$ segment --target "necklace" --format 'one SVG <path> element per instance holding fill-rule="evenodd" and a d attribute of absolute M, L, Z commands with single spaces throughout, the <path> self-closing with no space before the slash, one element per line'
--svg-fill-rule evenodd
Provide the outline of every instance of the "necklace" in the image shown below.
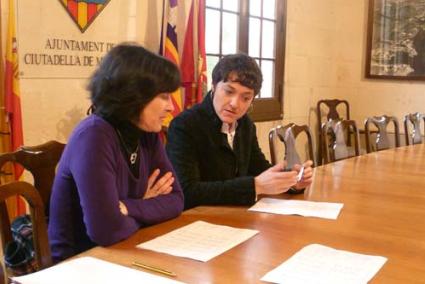
<path fill-rule="evenodd" d="M 131 151 L 122 136 L 119 130 L 117 128 L 116 131 L 123 146 L 126 152 L 129 157 L 129 162 L 130 160 L 131 165 L 133 165 L 136 163 L 139 149 L 139 142 L 137 145 L 134 151 Z"/>

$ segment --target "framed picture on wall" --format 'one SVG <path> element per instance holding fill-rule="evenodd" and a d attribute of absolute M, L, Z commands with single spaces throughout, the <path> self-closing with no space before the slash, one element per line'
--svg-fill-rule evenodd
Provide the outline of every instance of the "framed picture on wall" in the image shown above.
<path fill-rule="evenodd" d="M 366 78 L 390 79 L 407 80 L 425 80 L 425 0 L 369 0 L 368 21 L 367 47 L 366 54 Z"/>

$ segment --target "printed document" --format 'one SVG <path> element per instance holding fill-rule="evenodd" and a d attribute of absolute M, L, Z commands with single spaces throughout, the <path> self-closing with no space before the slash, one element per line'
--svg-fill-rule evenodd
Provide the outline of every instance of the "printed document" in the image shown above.
<path fill-rule="evenodd" d="M 318 202 L 298 200 L 286 200 L 267 198 L 262 198 L 253 206 L 248 211 L 254 211 L 286 215 L 299 215 L 307 217 L 316 217 L 330 219 L 337 219 L 338 216 L 344 204 L 340 203 Z"/>
<path fill-rule="evenodd" d="M 157 283 L 161 284 L 172 283 L 183 283 L 174 280 L 147 273 L 142 271 L 115 264 L 102 260 L 91 257 L 82 257 L 67 261 L 43 270 L 30 274 L 24 276 L 14 277 L 12 279 L 21 284 L 55 284 L 59 283 L 64 284 L 106 284 L 129 283 Z"/>
<path fill-rule="evenodd" d="M 261 280 L 274 283 L 297 284 L 337 284 L 344 283 L 342 284 L 366 283 L 378 272 L 385 263 L 387 258 L 379 256 L 374 256 L 361 254 L 335 249 L 317 244 L 312 244 L 305 247 L 279 266 L 266 274 Z"/>
<path fill-rule="evenodd" d="M 176 256 L 185 257 L 205 262 L 217 256 L 252 237 L 259 232 L 256 230 L 233 228 L 228 226 L 217 225 L 201 221 L 200 220 L 166 234 L 136 246 L 140 248 L 146 249 L 169 254 Z"/>

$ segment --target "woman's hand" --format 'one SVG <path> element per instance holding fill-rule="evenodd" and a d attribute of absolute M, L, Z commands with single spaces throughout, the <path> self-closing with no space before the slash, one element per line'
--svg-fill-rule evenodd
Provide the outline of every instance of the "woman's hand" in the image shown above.
<path fill-rule="evenodd" d="M 172 172 L 168 172 L 158 179 L 160 173 L 160 169 L 155 169 L 153 173 L 150 176 L 148 180 L 148 184 L 146 192 L 143 198 L 143 199 L 147 199 L 155 197 L 159 195 L 169 194 L 172 190 L 172 185 L 175 179 L 174 178 L 172 174 Z"/>

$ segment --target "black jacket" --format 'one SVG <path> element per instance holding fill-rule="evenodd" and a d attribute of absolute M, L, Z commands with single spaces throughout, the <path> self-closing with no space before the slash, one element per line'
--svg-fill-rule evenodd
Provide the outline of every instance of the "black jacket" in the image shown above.
<path fill-rule="evenodd" d="M 228 144 L 226 134 L 221 132 L 222 122 L 214 111 L 210 92 L 202 102 L 173 119 L 168 130 L 166 150 L 170 160 L 173 165 L 185 195 L 185 210 L 199 205 L 218 204 L 250 205 L 255 202 L 255 192 L 254 177 L 270 167 L 270 163 L 266 159 L 258 144 L 255 125 L 246 114 L 239 120 L 234 139 L 234 150 Z"/>

